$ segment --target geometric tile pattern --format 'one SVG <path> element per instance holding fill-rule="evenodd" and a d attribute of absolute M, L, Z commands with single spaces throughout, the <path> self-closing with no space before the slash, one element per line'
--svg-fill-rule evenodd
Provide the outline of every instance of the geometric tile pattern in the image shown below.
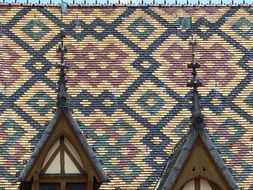
<path fill-rule="evenodd" d="M 60 41 L 59 31 L 62 24 L 66 29 L 66 41 L 69 51 L 65 57 L 69 66 L 68 75 L 68 91 L 71 97 L 70 102 L 74 118 L 78 121 L 85 136 L 111 179 L 109 183 L 102 184 L 101 189 L 153 189 L 164 168 L 175 145 L 189 130 L 191 94 L 185 84 L 190 75 L 187 65 L 191 60 L 191 54 L 188 44 L 190 37 L 190 31 L 179 26 L 178 18 L 188 17 L 191 10 L 193 14 L 193 26 L 198 45 L 196 52 L 196 60 L 202 65 L 198 73 L 205 86 L 200 89 L 202 107 L 211 139 L 236 178 L 240 187 L 246 189 L 253 189 L 252 184 L 253 110 L 253 63 L 252 59 L 253 51 L 252 39 L 253 13 L 251 8 L 245 7 L 182 7 L 115 7 L 106 7 L 102 8 L 90 7 L 71 8 L 61 23 L 58 7 L 28 6 L 10 6 L 0 5 L 0 148 L 0 189 L 13 190 L 18 188 L 17 176 L 29 158 L 44 131 L 47 124 L 53 117 L 52 109 L 55 105 L 58 74 L 54 65 L 59 59 L 55 51 Z"/>
<path fill-rule="evenodd" d="M 252 30 L 253 24 L 252 22 L 247 19 L 247 18 L 243 17 L 239 19 L 232 27 L 233 30 L 239 35 L 246 40 L 249 40 L 253 34 L 253 28 Z"/>
<path fill-rule="evenodd" d="M 137 18 L 134 22 L 129 25 L 128 29 L 132 34 L 138 38 L 138 39 L 143 40 L 147 39 L 154 31 L 154 27 L 145 20 L 140 17 L 138 18 Z"/>
<path fill-rule="evenodd" d="M 37 20 L 30 20 L 28 24 L 21 30 L 23 31 L 30 37 L 35 41 L 38 42 L 42 38 L 49 32 L 49 28 L 43 23 L 39 20 L 35 19 Z"/>
<path fill-rule="evenodd" d="M 36 110 L 40 115 L 44 115 L 43 111 L 44 112 L 48 112 L 51 104 L 51 108 L 53 106 L 52 102 L 52 98 L 51 100 L 50 97 L 43 91 L 41 90 L 37 92 L 28 102 L 29 106 L 33 107 L 35 108 L 35 112 Z"/>

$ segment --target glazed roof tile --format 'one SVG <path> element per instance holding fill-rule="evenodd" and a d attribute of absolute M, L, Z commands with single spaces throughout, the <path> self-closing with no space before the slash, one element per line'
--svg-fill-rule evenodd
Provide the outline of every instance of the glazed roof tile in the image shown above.
<path fill-rule="evenodd" d="M 94 150 L 97 157 L 103 164 L 103 168 L 110 178 L 110 182 L 102 184 L 101 189 L 153 189 L 162 173 L 166 163 L 175 146 L 186 132 L 190 123 L 190 89 L 184 85 L 191 74 L 186 67 L 191 60 L 191 54 L 188 44 L 190 32 L 179 27 L 178 18 L 188 16 L 192 11 L 195 37 L 198 42 L 196 58 L 202 65 L 199 74 L 205 85 L 200 91 L 203 110 L 209 135 L 227 165 L 232 171 L 240 188 L 253 189 L 252 185 L 253 177 L 252 173 L 253 121 L 252 63 L 253 13 L 250 7 L 213 7 L 71 7 L 68 14 L 64 15 L 64 26 L 67 32 L 66 39 L 68 49 L 67 60 L 69 67 L 67 74 L 71 108 L 80 128 L 88 143 Z M 53 116 L 52 109 L 56 104 L 58 72 L 54 65 L 59 59 L 55 51 L 60 41 L 60 12 L 58 7 L 36 6 L 12 6 L 0 5 L 0 145 L 0 187 L 8 190 L 17 189 L 18 185 L 17 179 Z"/>

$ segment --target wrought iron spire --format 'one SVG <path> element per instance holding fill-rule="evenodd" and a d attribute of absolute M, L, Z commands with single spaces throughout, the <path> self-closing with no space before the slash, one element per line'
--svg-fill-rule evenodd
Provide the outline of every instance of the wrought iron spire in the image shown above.
<path fill-rule="evenodd" d="M 193 98 L 192 99 L 192 105 L 191 114 L 192 112 L 191 119 L 192 127 L 197 128 L 199 129 L 204 127 L 204 118 L 201 111 L 201 107 L 199 99 L 198 87 L 200 87 L 202 86 L 202 82 L 197 78 L 197 68 L 200 68 L 200 65 L 196 62 L 195 57 L 195 48 L 197 44 L 193 36 L 193 29 L 191 25 L 191 40 L 189 43 L 190 48 L 191 46 L 192 55 L 192 59 L 191 63 L 186 66 L 190 69 L 192 69 L 192 78 L 191 80 L 187 82 L 187 86 L 190 87 L 192 87 Z"/>
<path fill-rule="evenodd" d="M 62 25 L 60 33 L 61 41 L 59 46 L 57 50 L 57 53 L 60 53 L 60 64 L 55 65 L 59 68 L 60 72 L 59 70 L 58 90 L 56 91 L 58 92 L 57 99 L 57 109 L 61 109 L 68 108 L 68 96 L 67 89 L 66 85 L 67 81 L 65 78 L 66 72 L 65 74 L 65 70 L 67 67 L 64 60 L 65 56 L 64 58 L 65 53 L 67 53 L 67 49 L 64 45 L 64 41 L 65 33 L 64 27 Z"/>

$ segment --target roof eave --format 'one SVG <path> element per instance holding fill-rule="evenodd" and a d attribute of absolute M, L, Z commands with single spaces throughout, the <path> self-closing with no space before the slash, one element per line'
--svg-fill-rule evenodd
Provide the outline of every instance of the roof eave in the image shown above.
<path fill-rule="evenodd" d="M 202 141 L 207 149 L 209 153 L 216 165 L 219 169 L 222 175 L 226 181 L 228 185 L 231 190 L 235 190 L 239 189 L 238 184 L 237 186 L 236 182 L 229 169 L 226 165 L 224 161 L 221 157 L 219 153 L 215 147 L 208 134 L 206 130 L 203 130 L 203 133 L 200 134 L 200 137 Z"/>
<path fill-rule="evenodd" d="M 173 186 L 182 169 L 184 164 L 188 157 L 196 140 L 197 136 L 194 132 L 191 132 L 188 137 L 186 142 L 180 152 L 178 157 L 171 170 L 172 171 L 166 171 L 166 168 L 165 171 L 166 172 L 170 173 L 169 174 L 166 180 L 163 181 L 165 181 L 164 184 L 157 184 L 157 185 L 156 189 L 161 190 L 165 190 L 172 189 Z"/>

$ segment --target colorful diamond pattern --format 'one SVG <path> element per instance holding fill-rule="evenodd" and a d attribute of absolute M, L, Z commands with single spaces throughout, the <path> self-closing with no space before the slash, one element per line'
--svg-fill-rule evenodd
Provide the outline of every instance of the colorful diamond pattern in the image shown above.
<path fill-rule="evenodd" d="M 213 44 L 204 45 L 205 41 L 199 40 L 199 53 L 198 55 L 199 59 L 203 64 L 202 69 L 199 76 L 203 81 L 204 83 L 208 83 L 213 86 L 212 89 L 218 84 L 221 91 L 223 95 L 228 95 L 231 91 L 247 74 L 244 70 L 234 63 L 240 60 L 244 56 L 232 46 L 221 42 L 219 36 L 214 35 L 210 38 L 213 39 Z M 210 74 L 209 70 L 213 70 L 213 74 Z"/>
<path fill-rule="evenodd" d="M 234 64 L 234 60 L 238 60 L 243 56 L 239 51 L 235 56 L 234 52 L 238 51 L 232 46 L 222 43 L 220 37 L 213 35 L 212 38 L 212 42 L 208 44 L 204 41 L 200 39 L 198 41 L 198 49 L 196 55 L 198 59 L 202 64 L 201 70 L 199 72 L 199 76 L 205 84 L 210 84 L 210 87 L 204 87 L 210 89 L 203 89 L 202 93 L 208 92 L 214 88 L 217 83 L 223 88 L 222 92 L 227 95 L 236 84 L 242 79 L 246 76 L 246 74 L 243 69 Z M 182 89 L 185 84 L 184 79 L 190 75 L 190 71 L 185 67 L 191 60 L 191 52 L 188 46 L 187 41 L 182 41 L 176 37 L 177 41 L 173 41 L 170 38 L 162 44 L 158 50 L 153 53 L 153 57 L 158 61 L 162 63 L 162 65 L 156 72 L 157 76 L 163 80 L 167 84 L 173 88 L 176 92 L 183 95 L 188 92 L 187 89 Z M 181 64 L 183 62 L 186 64 Z"/>
<path fill-rule="evenodd" d="M 132 42 L 136 44 L 139 48 L 143 49 L 147 49 L 150 44 L 155 40 L 157 39 L 165 32 L 166 28 L 162 25 L 155 19 L 143 10 L 139 9 L 138 9 L 128 16 L 128 14 L 124 15 L 123 20 L 123 22 L 118 26 L 117 26 L 116 30 L 122 34 Z"/>
<path fill-rule="evenodd" d="M 132 66 L 132 62 L 136 59 L 137 55 L 132 50 L 127 47 L 121 42 L 113 37 L 110 36 L 103 40 L 104 44 L 100 47 L 95 46 L 99 41 L 91 37 L 84 38 L 84 41 L 78 42 L 71 38 L 67 41 L 71 42 L 72 40 L 75 45 L 68 45 L 68 52 L 66 56 L 66 60 L 72 67 L 71 72 L 72 72 L 69 76 L 69 85 L 76 89 L 70 94 L 74 95 L 84 89 L 88 90 L 91 94 L 100 94 L 104 89 L 118 96 L 128 88 L 131 83 L 140 75 L 138 71 Z M 48 53 L 50 62 L 56 62 L 60 59 L 53 48 L 51 52 Z M 55 76 L 57 71 L 53 68 L 49 73 L 50 77 Z"/>
<path fill-rule="evenodd" d="M 163 106 L 164 104 L 164 100 L 160 97 L 154 92 L 150 90 L 149 90 L 145 92 L 137 101 L 140 106 L 150 114 L 152 115 L 156 115 Z"/>
<path fill-rule="evenodd" d="M 253 23 L 246 18 L 244 17 L 243 17 L 239 19 L 232 27 L 233 30 L 239 35 L 243 38 L 246 38 L 244 39 L 248 40 L 252 37 L 253 33 Z"/>
<path fill-rule="evenodd" d="M 59 32 L 60 28 L 59 26 L 52 23 L 51 19 L 46 17 L 46 15 L 43 15 L 40 11 L 35 8 L 33 8 L 26 12 L 25 11 L 26 16 L 19 20 L 20 21 L 11 28 L 11 31 L 17 35 L 23 42 L 26 42 L 28 38 L 29 39 L 29 43 L 27 44 L 35 50 L 39 50 L 48 43 L 56 37 Z"/>
<path fill-rule="evenodd" d="M 252 56 L 252 29 L 253 17 L 249 8 L 229 7 L 107 7 L 101 8 L 91 7 L 71 8 L 69 13 L 64 16 L 63 25 L 66 29 L 66 42 L 68 50 L 66 61 L 69 66 L 67 73 L 70 98 L 74 118 L 79 121 L 81 128 L 89 143 L 95 150 L 98 158 L 104 162 L 103 168 L 111 177 L 111 181 L 102 185 L 99 189 L 150 189 L 154 188 L 168 158 L 175 146 L 189 130 L 191 96 L 185 84 L 191 73 L 185 66 L 191 61 L 191 52 L 188 45 L 189 32 L 179 27 L 178 18 L 183 18 L 193 13 L 194 36 L 198 43 L 196 51 L 196 60 L 202 65 L 197 74 L 204 82 L 204 87 L 199 90 L 202 97 L 201 102 L 208 130 L 215 145 L 238 180 L 239 188 L 252 189 L 252 153 L 253 139 L 252 124 L 253 118 L 252 103 L 253 97 Z M 13 190 L 18 188 L 16 173 L 23 169 L 25 161 L 30 158 L 33 149 L 45 129 L 44 125 L 54 117 L 51 109 L 55 107 L 58 72 L 53 65 L 60 60 L 55 51 L 60 41 L 59 34 L 61 25 L 59 8 L 55 7 L 0 6 L 0 111 L 0 176 L 0 188 Z"/>
<path fill-rule="evenodd" d="M 96 150 L 96 151 L 103 161 L 105 169 L 110 169 L 110 175 L 125 183 L 124 185 L 126 188 L 130 186 L 136 187 L 140 184 L 140 180 L 145 173 L 144 169 L 142 168 L 145 164 L 141 162 L 143 162 L 144 156 L 146 149 L 140 142 L 144 135 L 138 132 L 142 129 L 141 131 L 146 131 L 146 129 L 141 126 L 120 110 L 117 110 L 113 115 L 113 120 L 105 119 L 101 119 L 101 117 L 108 118 L 108 117 L 100 112 L 95 112 L 90 118 L 94 118 L 86 123 L 86 126 L 80 127 L 85 131 L 84 133 L 89 135 L 88 138 L 89 144 L 93 146 Z M 82 114 L 76 114 L 75 117 L 81 120 L 85 119 Z M 93 141 L 99 137 L 101 139 L 98 141 Z M 109 149 L 105 149 L 105 147 L 109 147 Z"/>
<path fill-rule="evenodd" d="M 27 25 L 21 30 L 25 33 L 30 37 L 37 42 L 41 40 L 50 30 L 44 23 L 37 19 L 32 19 L 34 20 L 30 20 L 27 24 Z"/>
<path fill-rule="evenodd" d="M 240 43 L 241 46 L 245 48 L 250 49 L 253 47 L 251 43 L 250 42 L 253 38 L 252 33 L 253 15 L 249 14 L 245 9 L 238 9 L 232 14 L 234 14 L 233 17 L 227 18 L 226 17 L 225 22 L 220 28 L 224 34 L 228 35 L 233 38 L 236 42 Z"/>
<path fill-rule="evenodd" d="M 191 60 L 191 54 L 190 50 L 188 46 L 188 42 L 181 40 L 179 37 L 173 36 L 169 38 L 162 44 L 160 46 L 156 51 L 154 51 L 152 55 L 154 59 L 156 59 L 161 65 L 156 71 L 155 73 L 165 84 L 169 86 L 179 94 L 185 95 L 184 94 L 188 93 L 188 89 L 184 88 L 185 84 L 185 80 L 181 80 L 184 79 L 182 78 L 187 79 L 190 74 L 189 68 L 188 70 L 186 66 Z"/>
<path fill-rule="evenodd" d="M 176 103 L 174 99 L 167 94 L 165 93 L 163 88 L 160 88 L 151 81 L 147 80 L 132 94 L 132 96 L 127 99 L 126 104 L 138 114 L 152 124 L 157 124 L 173 107 Z"/>
<path fill-rule="evenodd" d="M 128 30 L 135 36 L 141 40 L 145 40 L 154 32 L 155 28 L 145 20 L 140 17 L 138 18 L 134 21 L 134 22 L 129 25 Z"/>
<path fill-rule="evenodd" d="M 34 118 L 38 121 L 39 124 L 43 125 L 47 122 L 51 120 L 50 119 L 53 115 L 53 109 L 55 105 L 56 101 L 56 92 L 48 87 L 45 83 L 38 81 L 33 86 L 33 88 L 31 88 L 25 93 L 16 101 L 16 105 L 20 106 L 23 111 L 24 111 L 30 116 Z M 44 121 L 43 117 L 44 118 L 48 118 L 48 121 Z"/>
<path fill-rule="evenodd" d="M 48 111 L 49 113 L 50 107 L 53 107 L 54 105 L 52 100 L 44 91 L 40 90 L 39 90 L 32 98 L 28 100 L 28 105 L 32 107 L 34 107 L 34 109 L 41 115 L 45 115 Z"/>
<path fill-rule="evenodd" d="M 0 60 L 1 64 L 0 71 L 0 89 L 2 89 L 2 93 L 8 96 L 12 95 L 16 90 L 28 80 L 30 79 L 32 75 L 30 71 L 24 67 L 27 60 L 31 57 L 26 51 L 19 47 L 16 47 L 16 44 L 9 38 L 5 36 L 3 36 L 0 40 Z"/>

